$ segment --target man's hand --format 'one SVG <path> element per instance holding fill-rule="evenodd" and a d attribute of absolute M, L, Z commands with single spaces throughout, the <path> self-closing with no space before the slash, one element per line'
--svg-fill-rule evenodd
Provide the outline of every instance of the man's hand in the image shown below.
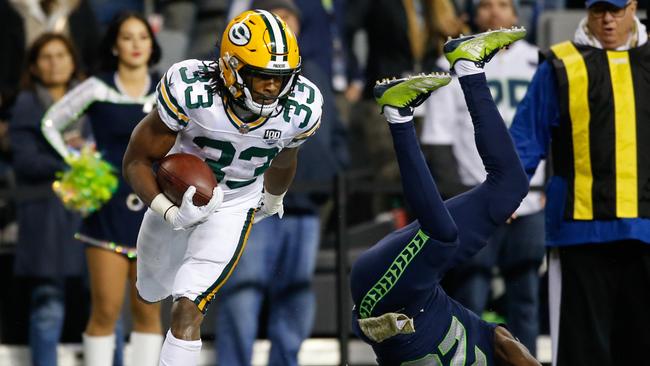
<path fill-rule="evenodd" d="M 171 224 L 174 230 L 185 230 L 206 221 L 210 215 L 217 210 L 222 203 L 224 195 L 222 190 L 218 186 L 214 188 L 212 197 L 208 203 L 204 206 L 195 206 L 193 203 L 193 197 L 196 191 L 195 186 L 190 186 L 184 194 L 180 207 L 173 205 L 166 210 L 163 215 L 164 219 Z"/>
<path fill-rule="evenodd" d="M 526 347 L 522 344 L 505 328 L 501 326 L 497 326 L 495 329 L 494 342 L 494 356 L 496 361 L 496 365 L 501 366 L 542 366 L 530 353 Z"/>
<path fill-rule="evenodd" d="M 286 192 L 280 195 L 274 195 L 267 192 L 264 192 L 263 196 L 256 211 L 253 223 L 257 223 L 266 218 L 273 215 L 278 214 L 279 218 L 283 218 L 283 197 L 285 196 Z"/>
<path fill-rule="evenodd" d="M 355 81 L 355 82 L 350 83 L 350 84 L 347 88 L 344 93 L 344 95 L 346 99 L 349 103 L 354 103 L 358 102 L 361 98 L 363 93 L 363 83 Z"/>

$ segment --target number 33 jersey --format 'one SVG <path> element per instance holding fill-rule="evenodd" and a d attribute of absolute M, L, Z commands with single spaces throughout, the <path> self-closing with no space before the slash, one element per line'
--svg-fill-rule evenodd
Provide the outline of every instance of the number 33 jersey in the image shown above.
<path fill-rule="evenodd" d="M 157 87 L 157 108 L 162 121 L 172 130 L 178 132 L 176 143 L 169 153 L 188 153 L 196 155 L 205 160 L 212 169 L 225 194 L 225 201 L 257 195 L 262 191 L 263 181 L 262 175 L 269 166 L 274 157 L 284 148 L 296 148 L 317 131 L 320 124 L 322 109 L 322 95 L 316 86 L 306 78 L 300 76 L 282 111 L 269 117 L 261 117 L 252 121 L 244 121 L 237 117 L 232 109 L 223 102 L 221 96 L 210 93 L 210 78 L 204 75 L 207 62 L 196 60 L 185 60 L 172 66 L 163 77 Z"/>

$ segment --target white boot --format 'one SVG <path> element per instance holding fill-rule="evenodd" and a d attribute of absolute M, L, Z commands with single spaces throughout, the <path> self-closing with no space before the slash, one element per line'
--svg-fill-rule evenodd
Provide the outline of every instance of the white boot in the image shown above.
<path fill-rule="evenodd" d="M 115 334 L 104 336 L 90 336 L 84 333 L 83 338 L 84 366 L 113 366 L 113 361 L 115 346 Z"/>
<path fill-rule="evenodd" d="M 163 336 L 159 334 L 149 333 L 132 332 L 130 336 L 130 350 L 131 348 L 130 363 L 131 366 L 157 366 L 159 361 L 161 349 L 164 340 Z"/>

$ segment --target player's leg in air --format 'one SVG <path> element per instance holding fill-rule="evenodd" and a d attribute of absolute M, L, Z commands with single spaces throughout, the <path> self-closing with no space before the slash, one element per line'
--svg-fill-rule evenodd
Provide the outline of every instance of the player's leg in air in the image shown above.
<path fill-rule="evenodd" d="M 434 74 L 379 83 L 375 88 L 375 96 L 388 121 L 400 170 L 404 195 L 417 220 L 404 228 L 390 234 L 362 255 L 352 268 L 351 287 L 354 304 L 353 327 L 358 335 L 372 346 L 381 365 L 407 365 L 430 366 L 443 364 L 504 365 L 535 365 L 539 364 L 519 342 L 503 327 L 487 323 L 448 297 L 437 283 L 446 270 L 470 257 L 483 247 L 494 230 L 513 213 L 529 189 L 527 179 L 515 151 L 512 141 L 490 94 L 482 68 L 498 50 L 523 37 L 526 33 L 521 28 L 484 33 L 447 42 L 445 52 L 460 80 L 475 128 L 477 147 L 488 173 L 486 181 L 478 187 L 446 202 L 442 201 L 420 149 L 412 120 L 413 107 L 423 102 L 433 90 L 449 82 L 449 76 Z"/>

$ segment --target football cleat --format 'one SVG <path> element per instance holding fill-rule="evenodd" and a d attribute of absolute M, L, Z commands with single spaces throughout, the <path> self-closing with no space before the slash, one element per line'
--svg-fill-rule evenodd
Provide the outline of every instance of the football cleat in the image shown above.
<path fill-rule="evenodd" d="M 447 84 L 452 80 L 448 73 L 431 73 L 429 74 L 423 74 L 397 79 L 385 79 L 376 82 L 373 91 L 374 96 L 382 111 L 384 106 L 391 106 L 397 108 L 403 108 L 408 107 L 415 108 L 424 102 L 433 91 Z"/>
<path fill-rule="evenodd" d="M 461 36 L 455 39 L 449 39 L 444 45 L 443 51 L 450 64 L 452 69 L 457 61 L 462 60 L 466 60 L 474 62 L 477 67 L 482 67 L 501 49 L 523 38 L 526 34 L 525 28 L 521 27 L 513 27 L 508 29 L 493 30 L 469 36 Z"/>

